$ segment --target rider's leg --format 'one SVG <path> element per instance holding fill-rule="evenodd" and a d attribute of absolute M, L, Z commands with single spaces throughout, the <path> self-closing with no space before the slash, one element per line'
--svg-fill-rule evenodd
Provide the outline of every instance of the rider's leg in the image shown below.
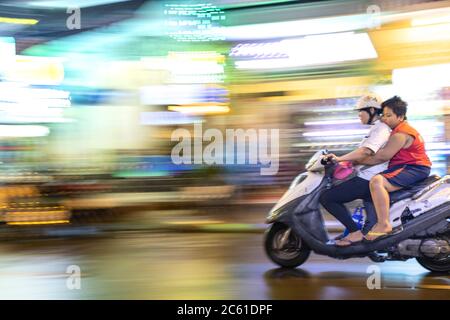
<path fill-rule="evenodd" d="M 371 240 L 377 238 L 379 234 L 388 233 L 392 231 L 392 227 L 390 223 L 390 219 L 389 214 L 390 203 L 389 192 L 397 191 L 403 187 L 392 185 L 386 178 L 379 174 L 373 177 L 370 182 L 370 189 L 377 216 L 377 222 L 371 230 L 374 234 L 374 236 L 369 235 L 368 239 Z"/>
<path fill-rule="evenodd" d="M 353 220 L 350 213 L 344 204 L 345 203 L 360 199 L 366 198 L 370 196 L 369 181 L 363 179 L 358 177 L 356 177 L 348 181 L 342 183 L 337 186 L 323 192 L 320 198 L 320 202 L 324 208 L 345 226 L 349 231 L 351 233 L 359 232 L 358 225 Z"/>
<path fill-rule="evenodd" d="M 373 202 L 371 198 L 368 198 L 363 200 L 366 215 L 365 220 L 364 227 L 363 225 L 362 232 L 363 234 L 367 234 L 373 227 L 377 222 L 377 217 L 375 208 Z"/>

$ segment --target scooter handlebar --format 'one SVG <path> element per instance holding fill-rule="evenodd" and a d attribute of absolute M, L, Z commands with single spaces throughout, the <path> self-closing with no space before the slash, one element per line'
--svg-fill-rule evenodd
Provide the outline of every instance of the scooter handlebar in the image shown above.
<path fill-rule="evenodd" d="M 322 165 L 326 166 L 327 165 L 336 164 L 337 162 L 336 160 L 330 157 L 327 157 L 326 155 L 320 160 L 322 161 L 320 161 Z"/>

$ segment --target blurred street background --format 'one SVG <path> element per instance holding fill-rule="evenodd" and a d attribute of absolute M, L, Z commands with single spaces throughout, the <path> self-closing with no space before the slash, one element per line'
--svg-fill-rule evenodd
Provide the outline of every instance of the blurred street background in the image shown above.
<path fill-rule="evenodd" d="M 360 123 L 352 107 L 360 96 L 371 90 L 385 99 L 397 94 L 408 103 L 408 119 L 423 136 L 433 165 L 431 173 L 443 176 L 450 171 L 450 1 L 381 1 L 194 0 L 178 1 L 64 0 L 0 0 L 0 298 L 30 298 L 271 299 L 308 298 L 312 299 L 381 298 L 381 294 L 368 293 L 365 283 L 370 260 L 360 259 L 338 262 L 315 256 L 305 269 L 284 273 L 273 266 L 262 253 L 262 234 L 267 213 L 316 151 L 324 148 L 338 154 L 354 149 L 369 130 Z M 279 130 L 278 171 L 272 175 L 261 175 L 261 162 L 207 164 L 193 152 L 199 144 L 202 151 L 211 142 L 202 135 L 210 128 L 226 137 L 226 129 Z M 386 298 L 450 298 L 448 277 L 433 277 L 413 261 L 405 263 L 386 263 Z M 178 128 L 192 137 L 192 163 L 175 164 L 171 156 L 178 141 L 171 138 Z M 65 285 L 66 265 L 78 264 L 87 277 L 82 291 L 68 291 Z M 324 211 L 329 232 L 340 232 L 343 228 Z M 223 158 L 234 151 L 223 147 Z M 203 134 L 193 128 L 201 123 Z"/>

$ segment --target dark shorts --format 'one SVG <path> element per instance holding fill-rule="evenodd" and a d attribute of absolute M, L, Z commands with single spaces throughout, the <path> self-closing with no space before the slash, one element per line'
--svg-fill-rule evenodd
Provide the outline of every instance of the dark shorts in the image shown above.
<path fill-rule="evenodd" d="M 431 168 L 426 166 L 412 165 L 396 165 L 380 173 L 384 177 L 393 185 L 403 187 L 408 187 L 413 184 L 423 180 L 429 176 Z"/>

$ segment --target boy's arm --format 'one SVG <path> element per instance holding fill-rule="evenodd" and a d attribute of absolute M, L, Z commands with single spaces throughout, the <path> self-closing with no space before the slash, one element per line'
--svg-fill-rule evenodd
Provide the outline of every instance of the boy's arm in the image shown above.
<path fill-rule="evenodd" d="M 405 144 L 407 140 L 407 135 L 402 133 L 396 133 L 390 137 L 385 147 L 381 149 L 375 154 L 366 158 L 361 160 L 359 163 L 365 165 L 374 165 L 378 164 L 383 163 L 389 160 L 397 153 L 402 149 Z"/>

